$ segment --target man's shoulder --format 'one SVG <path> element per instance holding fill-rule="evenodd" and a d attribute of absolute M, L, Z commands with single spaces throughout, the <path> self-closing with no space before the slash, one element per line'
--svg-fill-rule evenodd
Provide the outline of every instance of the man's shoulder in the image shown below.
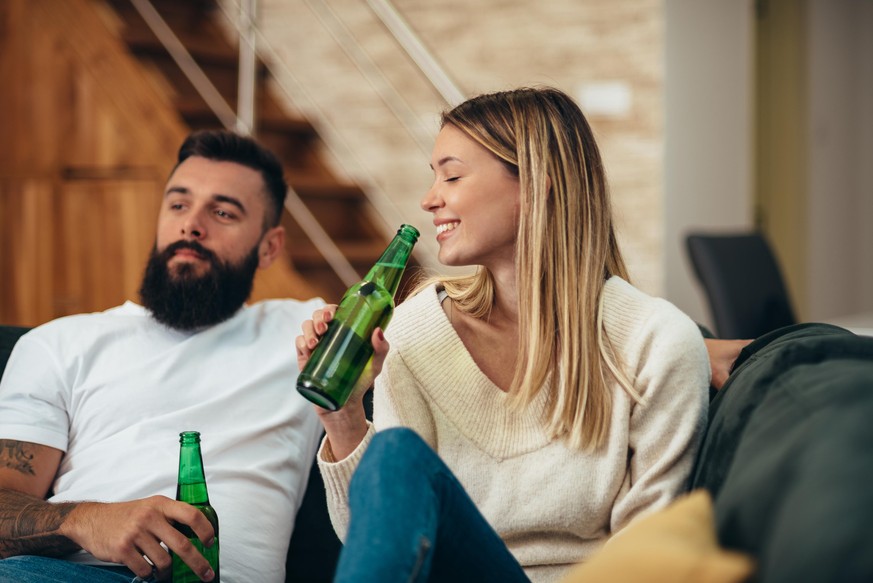
<path fill-rule="evenodd" d="M 128 325 L 130 321 L 142 318 L 148 318 L 148 312 L 141 306 L 129 301 L 121 305 L 99 312 L 83 313 L 64 316 L 55 319 L 35 327 L 27 335 L 32 336 L 44 336 L 48 337 L 72 333 L 81 333 L 91 330 L 100 330 L 119 325 Z"/>

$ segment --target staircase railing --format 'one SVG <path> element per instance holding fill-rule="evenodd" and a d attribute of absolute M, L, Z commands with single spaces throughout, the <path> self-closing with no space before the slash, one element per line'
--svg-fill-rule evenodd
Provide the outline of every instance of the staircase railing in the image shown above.
<path fill-rule="evenodd" d="M 324 143 L 348 173 L 368 177 L 368 187 L 362 189 L 383 222 L 386 232 L 403 221 L 400 212 L 363 163 L 303 84 L 269 41 L 256 22 L 256 0 L 229 0 L 217 3 L 239 36 L 240 56 L 238 109 L 235 113 L 148 0 L 130 0 L 208 105 L 226 128 L 249 134 L 254 126 L 254 92 L 256 72 L 256 52 L 264 53 L 267 69 L 282 68 L 282 79 L 291 80 L 291 89 L 284 83 L 279 86 L 293 102 L 304 104 Z M 326 0 L 305 0 L 308 6 L 420 149 L 425 156 L 429 155 L 432 142 L 431 128 L 427 128 L 350 32 Z M 463 93 L 389 0 L 367 0 L 368 6 L 448 106 L 463 102 Z M 360 279 L 358 274 L 293 189 L 289 188 L 286 207 L 340 279 L 348 286 Z M 225 4 L 232 6 L 239 15 L 230 14 Z M 356 165 L 356 173 L 349 172 L 348 162 Z"/>
<path fill-rule="evenodd" d="M 362 160 L 356 147 L 352 147 L 342 131 L 332 121 L 330 113 L 321 106 L 320 100 L 313 96 L 291 66 L 273 45 L 257 23 L 254 27 L 259 50 L 274 78 L 282 80 L 278 85 L 290 101 L 306 112 L 307 117 L 316 128 L 326 147 L 347 175 L 359 177 L 365 194 L 383 225 L 383 229 L 387 234 L 406 219 L 372 172 L 373 165 Z M 328 0 L 306 0 L 306 5 L 385 105 L 425 158 L 429 158 L 433 140 L 433 128 L 425 125 L 423 120 L 394 87 L 338 16 Z M 389 0 L 368 0 L 367 7 L 382 23 L 397 44 L 447 105 L 454 105 L 464 100 L 464 94 L 452 78 L 438 62 Z M 229 25 L 239 31 L 238 19 L 230 12 L 239 9 L 238 0 L 221 0 L 219 4 Z M 433 263 L 429 258 L 423 257 L 422 263 Z M 425 253 L 424 247 L 420 245 L 416 252 Z"/>
<path fill-rule="evenodd" d="M 197 91 L 225 128 L 249 135 L 254 125 L 254 90 L 256 73 L 254 43 L 259 34 L 251 17 L 255 9 L 254 0 L 244 0 L 250 4 L 246 8 L 245 29 L 240 31 L 240 92 L 239 104 L 245 102 L 240 116 L 233 110 L 149 0 L 130 0 L 133 5 Z M 340 279 L 348 286 L 360 280 L 360 276 L 323 228 L 293 188 L 289 186 L 285 207 Z"/>

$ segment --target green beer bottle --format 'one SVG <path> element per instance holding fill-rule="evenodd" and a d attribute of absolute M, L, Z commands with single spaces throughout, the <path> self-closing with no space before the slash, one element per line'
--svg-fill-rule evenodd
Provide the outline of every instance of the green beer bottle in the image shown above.
<path fill-rule="evenodd" d="M 385 328 L 393 315 L 394 297 L 414 245 L 419 237 L 419 231 L 410 225 L 402 225 L 382 255 L 363 280 L 349 288 L 340 302 L 334 317 L 299 376 L 297 382 L 297 390 L 306 398 L 321 407 L 333 411 L 343 407 L 374 353 L 370 338 L 377 327 Z"/>
<path fill-rule="evenodd" d="M 206 547 L 187 525 L 176 523 L 176 528 L 186 536 L 194 546 L 209 562 L 215 574 L 214 583 L 220 583 L 219 562 L 219 527 L 217 514 L 209 502 L 200 446 L 200 433 L 195 431 L 180 432 L 180 452 L 178 478 L 176 499 L 193 505 L 205 515 L 214 528 L 215 537 L 212 546 Z M 172 557 L 172 583 L 200 583 L 200 578 L 173 552 Z"/>

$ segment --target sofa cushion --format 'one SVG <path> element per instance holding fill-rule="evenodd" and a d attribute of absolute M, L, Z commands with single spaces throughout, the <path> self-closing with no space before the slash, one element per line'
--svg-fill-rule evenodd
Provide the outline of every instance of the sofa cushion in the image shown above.
<path fill-rule="evenodd" d="M 738 583 L 746 580 L 754 569 L 752 561 L 744 555 L 719 549 L 716 539 L 711 498 L 706 491 L 701 489 L 677 500 L 664 509 L 635 521 L 610 541 L 587 561 L 575 567 L 562 579 L 562 583 L 604 583 L 623 582 L 646 583 Z"/>

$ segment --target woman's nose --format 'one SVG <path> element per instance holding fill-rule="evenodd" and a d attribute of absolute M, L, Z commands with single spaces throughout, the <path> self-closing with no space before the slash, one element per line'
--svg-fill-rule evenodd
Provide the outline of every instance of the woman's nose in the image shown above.
<path fill-rule="evenodd" d="M 442 206 L 442 200 L 435 191 L 435 187 L 432 186 L 425 194 L 421 200 L 420 205 L 423 210 L 427 212 L 433 212 Z"/>

